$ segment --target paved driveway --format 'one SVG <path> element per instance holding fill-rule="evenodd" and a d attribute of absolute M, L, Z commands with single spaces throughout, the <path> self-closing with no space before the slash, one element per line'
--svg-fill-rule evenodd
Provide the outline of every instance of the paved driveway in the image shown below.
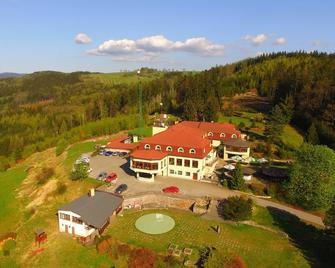
<path fill-rule="evenodd" d="M 156 176 L 155 182 L 142 182 L 137 180 L 134 173 L 129 168 L 129 164 L 127 159 L 124 159 L 117 156 L 99 156 L 91 157 L 90 165 L 93 170 L 90 176 L 94 178 L 102 171 L 111 172 L 115 172 L 119 178 L 115 185 L 108 189 L 112 191 L 117 185 L 124 183 L 128 185 L 128 189 L 124 196 L 140 193 L 151 192 L 161 192 L 164 187 L 171 186 L 176 186 L 180 189 L 181 194 L 193 197 L 199 197 L 210 196 L 217 199 L 221 199 L 236 195 L 241 195 L 242 193 L 219 187 L 215 184 L 209 183 L 169 177 Z M 256 204 L 263 207 L 274 207 L 286 211 L 295 215 L 303 220 L 323 226 L 323 223 L 321 218 L 312 214 L 283 205 L 267 200 L 262 199 L 260 198 L 252 197 Z"/>

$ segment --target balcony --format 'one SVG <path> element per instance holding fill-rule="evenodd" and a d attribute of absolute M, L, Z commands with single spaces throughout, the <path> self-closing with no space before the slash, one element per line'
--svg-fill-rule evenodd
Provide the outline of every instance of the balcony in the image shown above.
<path fill-rule="evenodd" d="M 236 147 L 230 146 L 226 146 L 226 151 L 234 152 L 243 153 L 247 153 L 248 151 L 248 149 L 246 148 Z"/>
<path fill-rule="evenodd" d="M 152 163 L 137 161 L 133 161 L 132 164 L 132 168 L 146 170 L 158 170 L 158 163 Z"/>

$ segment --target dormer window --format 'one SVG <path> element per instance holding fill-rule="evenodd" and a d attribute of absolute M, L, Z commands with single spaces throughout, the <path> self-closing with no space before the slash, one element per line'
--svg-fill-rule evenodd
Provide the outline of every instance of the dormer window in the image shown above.
<path fill-rule="evenodd" d="M 208 132 L 208 136 L 211 137 L 213 136 L 213 133 L 212 132 Z"/>
<path fill-rule="evenodd" d="M 161 150 L 161 146 L 160 145 L 156 145 L 155 148 L 155 150 L 160 151 Z"/>
<path fill-rule="evenodd" d="M 145 144 L 144 149 L 146 150 L 150 150 L 150 145 L 149 144 Z"/>
<path fill-rule="evenodd" d="M 195 154 L 196 152 L 196 150 L 192 148 L 189 150 L 190 155 L 191 154 Z"/>
<path fill-rule="evenodd" d="M 178 151 L 179 153 L 183 153 L 184 151 L 184 149 L 180 147 L 179 146 Z"/>
<path fill-rule="evenodd" d="M 231 137 L 235 139 L 237 138 L 237 135 L 236 134 L 232 134 Z"/>
<path fill-rule="evenodd" d="M 166 152 L 167 151 L 171 152 L 172 151 L 172 147 L 171 146 L 167 146 L 166 148 Z"/>
<path fill-rule="evenodd" d="M 225 137 L 225 133 L 220 133 L 220 137 L 223 138 Z"/>

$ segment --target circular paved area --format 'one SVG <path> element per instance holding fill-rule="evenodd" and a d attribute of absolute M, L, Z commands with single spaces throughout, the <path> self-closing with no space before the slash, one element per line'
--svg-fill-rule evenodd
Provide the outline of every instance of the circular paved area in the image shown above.
<path fill-rule="evenodd" d="M 174 219 L 169 216 L 159 213 L 150 213 L 152 214 L 147 214 L 142 216 L 136 220 L 135 225 L 136 228 L 140 231 L 149 234 L 162 234 L 168 232 L 174 228 L 175 224 L 175 223 Z"/>

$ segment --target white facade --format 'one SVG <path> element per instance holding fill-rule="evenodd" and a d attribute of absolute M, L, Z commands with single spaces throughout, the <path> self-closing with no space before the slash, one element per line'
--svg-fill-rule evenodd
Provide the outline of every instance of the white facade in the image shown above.
<path fill-rule="evenodd" d="M 239 156 L 243 158 L 243 159 L 247 159 L 250 155 L 250 147 L 246 148 L 244 152 L 242 151 L 237 151 L 229 150 L 229 147 L 225 145 L 224 148 L 224 153 L 223 158 L 224 160 L 228 160 L 232 157 L 230 156 Z"/>
<path fill-rule="evenodd" d="M 196 180 L 201 180 L 205 175 L 205 168 L 206 164 L 212 163 L 216 158 L 215 152 L 213 149 L 206 157 L 201 159 L 188 157 L 176 156 L 171 155 L 167 156 L 160 160 L 147 160 L 136 158 L 131 158 L 130 163 L 130 169 L 136 172 L 136 176 L 139 180 L 144 181 L 154 182 L 154 176 L 157 175 L 176 177 L 185 179 Z M 137 168 L 133 166 L 134 161 L 137 162 L 153 164 L 157 164 L 157 169 L 147 169 Z M 140 173 L 150 174 L 152 176 L 149 178 L 141 178 Z"/>
<path fill-rule="evenodd" d="M 74 236 L 87 237 L 94 233 L 96 229 L 92 227 L 87 225 L 83 222 L 80 219 L 80 215 L 77 214 L 70 211 L 64 211 L 60 210 L 58 211 L 59 231 L 62 232 L 71 234 Z M 79 221 L 77 220 L 75 219 L 79 219 Z"/>

